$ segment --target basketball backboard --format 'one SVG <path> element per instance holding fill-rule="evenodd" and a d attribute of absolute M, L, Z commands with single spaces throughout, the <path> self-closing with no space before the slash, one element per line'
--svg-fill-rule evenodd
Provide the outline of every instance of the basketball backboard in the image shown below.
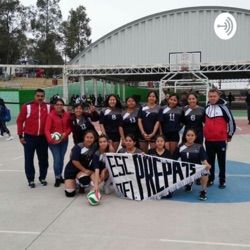
<path fill-rule="evenodd" d="M 201 52 L 197 51 L 193 52 L 177 52 L 169 53 L 169 59 L 170 67 L 170 71 L 195 71 L 200 70 L 201 54 Z"/>

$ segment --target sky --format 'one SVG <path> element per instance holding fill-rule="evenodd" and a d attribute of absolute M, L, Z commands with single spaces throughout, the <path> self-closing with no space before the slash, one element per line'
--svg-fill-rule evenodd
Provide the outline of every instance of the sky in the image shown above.
<path fill-rule="evenodd" d="M 250 0 L 152 0 L 128 0 L 124 1 L 118 0 L 60 0 L 59 6 L 60 5 L 64 20 L 67 20 L 70 8 L 76 9 L 79 5 L 83 5 L 86 9 L 87 15 L 91 20 L 89 24 L 92 30 L 91 38 L 93 42 L 110 32 L 128 23 L 146 16 L 164 11 L 186 7 L 203 6 L 221 6 L 234 7 L 246 9 L 250 10 Z M 36 4 L 36 0 L 20 0 L 21 3 L 26 6 Z"/>

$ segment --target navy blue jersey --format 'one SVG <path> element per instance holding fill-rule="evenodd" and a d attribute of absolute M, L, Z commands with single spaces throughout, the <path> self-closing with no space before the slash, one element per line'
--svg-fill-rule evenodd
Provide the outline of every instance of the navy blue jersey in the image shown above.
<path fill-rule="evenodd" d="M 103 125 L 105 129 L 106 133 L 119 133 L 119 127 L 123 126 L 122 125 L 122 118 L 120 110 L 116 108 L 115 109 L 105 108 L 100 112 L 100 119 L 99 123 Z"/>
<path fill-rule="evenodd" d="M 122 125 L 124 132 L 125 137 L 129 134 L 134 134 L 132 135 L 138 136 L 139 129 L 138 126 L 138 110 L 137 108 L 132 112 L 130 113 L 126 111 L 124 111 L 121 113 L 122 119 Z"/>
<path fill-rule="evenodd" d="M 94 153 L 93 158 L 93 164 L 92 164 L 94 171 L 95 169 L 99 169 L 101 170 L 105 168 L 105 164 L 104 155 L 100 152 L 102 151 L 98 150 Z"/>
<path fill-rule="evenodd" d="M 73 161 L 79 161 L 84 168 L 88 169 L 93 171 L 92 162 L 93 157 L 94 153 L 96 150 L 96 143 L 89 148 L 85 147 L 84 144 L 85 143 L 79 143 L 73 147 L 71 157 L 71 161 L 70 161 L 73 166 L 72 160 Z"/>
<path fill-rule="evenodd" d="M 159 120 L 161 123 L 162 130 L 163 134 L 166 134 L 174 132 L 178 132 L 181 128 L 181 123 L 183 119 L 183 110 L 181 107 L 177 106 L 173 108 L 167 107 L 169 106 L 165 106 L 161 108 L 159 115 Z"/>
<path fill-rule="evenodd" d="M 161 106 L 157 105 L 153 108 L 148 107 L 147 105 L 142 105 L 144 106 L 141 106 L 138 112 L 138 118 L 140 118 L 141 119 L 144 131 L 146 134 L 150 134 L 153 132 L 155 124 L 159 120 L 158 117 Z"/>
<path fill-rule="evenodd" d="M 200 131 L 203 130 L 203 125 L 205 117 L 205 112 L 203 107 L 198 106 L 197 108 L 193 109 L 192 109 L 188 107 L 184 107 L 184 118 L 183 122 L 186 127 L 186 129 L 190 128 L 194 128 L 196 131 Z"/>
<path fill-rule="evenodd" d="M 92 112 L 94 113 L 83 113 L 81 119 L 77 119 L 75 115 L 73 114 L 71 115 L 70 120 L 70 124 L 74 142 L 74 144 L 77 144 L 83 141 L 83 137 L 85 133 L 87 130 L 91 130 L 95 131 L 97 136 L 98 136 L 98 134 L 93 124 L 92 125 L 92 121 L 98 121 L 99 119 L 99 114 L 96 112 Z"/>
<path fill-rule="evenodd" d="M 174 154 L 174 159 L 182 158 L 181 159 L 181 161 L 183 161 L 196 164 L 202 164 L 202 160 L 203 161 L 207 159 L 207 156 L 204 148 L 202 145 L 195 143 L 194 144 L 190 146 L 182 145 L 178 146 L 175 151 Z"/>
<path fill-rule="evenodd" d="M 171 159 L 172 157 L 170 151 L 167 149 L 165 149 L 163 153 L 160 155 L 157 153 L 156 148 L 152 148 L 148 150 L 147 154 L 152 156 L 156 156 L 158 157 Z"/>

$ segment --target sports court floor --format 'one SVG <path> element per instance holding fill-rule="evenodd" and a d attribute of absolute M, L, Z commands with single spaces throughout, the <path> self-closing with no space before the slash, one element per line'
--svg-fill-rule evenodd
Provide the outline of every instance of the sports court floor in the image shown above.
<path fill-rule="evenodd" d="M 244 118 L 236 119 L 238 128 L 233 140 L 228 146 L 227 187 L 223 190 L 218 189 L 218 180 L 207 191 L 208 201 L 198 201 L 199 186 L 194 185 L 192 193 L 185 193 L 183 189 L 175 192 L 173 198 L 168 200 L 138 202 L 117 198 L 114 193 L 110 195 L 102 195 L 101 204 L 95 207 L 90 206 L 87 202 L 86 195 L 82 194 L 72 198 L 65 198 L 63 186 L 54 189 L 54 178 L 52 168 L 52 158 L 50 155 L 50 165 L 48 179 L 49 185 L 45 187 L 38 185 L 38 179 L 36 189 L 29 189 L 25 178 L 23 166 L 23 148 L 17 139 L 15 125 L 9 126 L 16 140 L 10 141 L 0 140 L 0 238 L 0 250 L 18 250 L 27 249 L 32 250 L 51 249 L 55 250 L 82 249 L 137 249 L 169 249 L 173 250 L 204 249 L 232 250 L 239 249 L 250 249 L 250 127 Z M 74 144 L 70 143 L 68 152 Z M 65 159 L 65 164 L 69 157 L 68 153 Z"/>

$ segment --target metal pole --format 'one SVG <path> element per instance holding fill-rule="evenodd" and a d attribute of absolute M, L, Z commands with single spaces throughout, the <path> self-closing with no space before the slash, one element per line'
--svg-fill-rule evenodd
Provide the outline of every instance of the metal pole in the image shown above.
<path fill-rule="evenodd" d="M 97 81 L 95 77 L 93 80 L 93 93 L 96 98 L 97 98 Z"/>
<path fill-rule="evenodd" d="M 68 75 L 65 73 L 67 72 L 65 66 L 63 69 L 63 99 L 66 105 L 67 103 L 68 105 Z"/>
<path fill-rule="evenodd" d="M 84 95 L 85 95 L 85 80 L 84 76 L 80 76 L 80 88 L 81 96 Z"/>

